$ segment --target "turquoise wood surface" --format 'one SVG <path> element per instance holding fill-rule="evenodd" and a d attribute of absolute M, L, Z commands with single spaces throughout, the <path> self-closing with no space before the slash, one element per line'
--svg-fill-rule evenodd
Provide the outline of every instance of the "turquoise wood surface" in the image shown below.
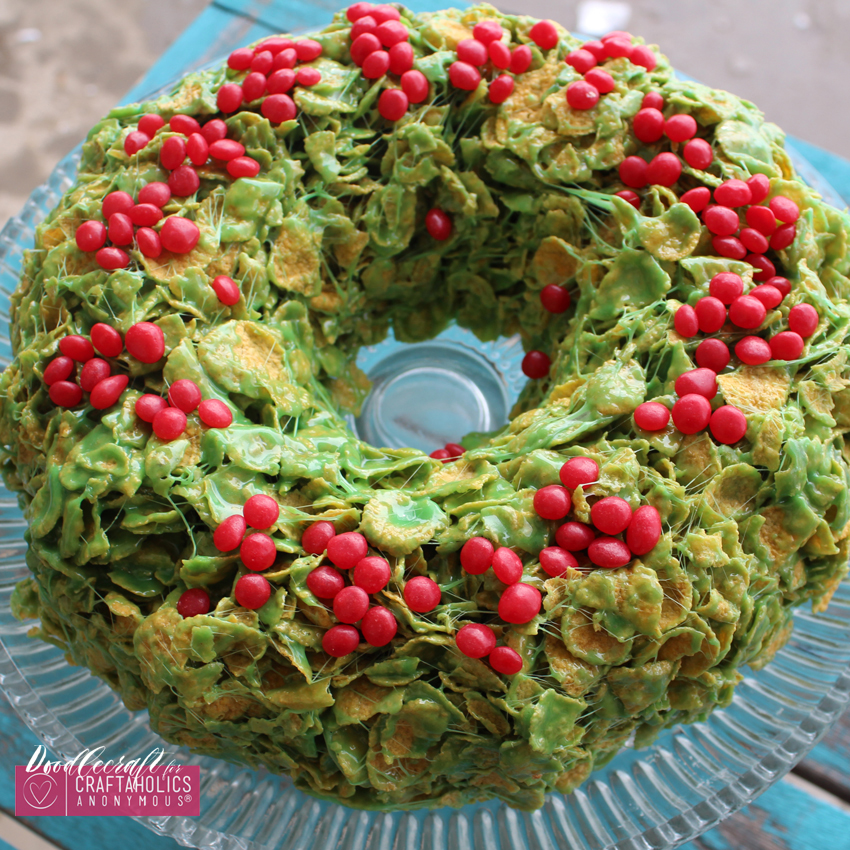
<path fill-rule="evenodd" d="M 233 48 L 275 32 L 294 31 L 320 27 L 327 23 L 339 5 L 333 0 L 306 3 L 301 0 L 215 0 L 176 41 L 124 100 L 132 103 L 187 72 L 224 56 Z M 846 811 L 814 797 L 786 782 L 779 782 L 754 803 L 682 850 L 850 850 L 850 816 Z M 19 819 L 41 834 L 68 850 L 96 850 L 118 846 L 125 850 L 163 850 L 180 846 L 171 839 L 159 836 L 129 818 L 63 818 L 46 817 Z M 13 765 L 26 763 L 38 742 L 5 700 L 0 700 L 0 809 L 11 814 L 14 810 Z M 850 714 L 802 764 L 806 776 L 850 796 Z M 795 140 L 796 146 L 845 198 L 850 200 L 850 163 L 813 145 Z M 429 11 L 449 5 L 445 0 L 419 0 L 407 4 L 418 11 Z M 0 850 L 10 846 L 0 839 Z"/>

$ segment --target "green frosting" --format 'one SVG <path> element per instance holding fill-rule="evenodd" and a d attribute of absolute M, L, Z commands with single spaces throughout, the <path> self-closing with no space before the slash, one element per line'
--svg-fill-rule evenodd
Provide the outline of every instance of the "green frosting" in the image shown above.
<path fill-rule="evenodd" d="M 557 48 L 543 52 L 528 37 L 535 20 L 480 6 L 420 16 L 401 10 L 420 69 L 431 82 L 431 96 L 394 125 L 379 116 L 376 101 L 393 79 L 366 80 L 348 56 L 350 25 L 342 13 L 319 35 L 321 84 L 296 90 L 298 119 L 272 126 L 256 105 L 225 118 L 229 132 L 263 168 L 255 178 L 234 180 L 218 164 L 201 165 L 199 192 L 170 202 L 164 212 L 194 219 L 202 234 L 192 253 L 150 259 L 133 250 L 130 268 L 107 273 L 74 244 L 79 223 L 99 216 L 103 195 L 168 178 L 158 163 L 166 128 L 130 161 L 122 142 L 144 113 L 214 115 L 218 86 L 243 74 L 222 67 L 189 76 L 159 101 L 117 108 L 88 135 L 77 182 L 40 227 L 12 302 L 15 361 L 0 377 L 0 434 L 5 482 L 18 493 L 27 518 L 31 577 L 20 583 L 11 602 L 17 616 L 41 618 L 38 634 L 107 681 L 167 739 L 202 753 L 290 774 L 299 788 L 352 806 L 391 809 L 454 805 L 496 797 L 524 810 L 542 806 L 545 793 L 571 791 L 631 737 L 646 745 L 662 727 L 698 720 L 729 701 L 743 668 L 765 665 L 791 633 L 791 608 L 808 600 L 821 611 L 845 573 L 850 547 L 850 397 L 848 216 L 827 206 L 794 175 L 778 131 L 749 102 L 673 77 L 664 57 L 651 73 L 620 58 L 608 64 L 616 88 L 588 112 L 568 109 L 563 89 L 579 76 L 563 59 L 581 43 L 561 29 Z M 618 165 L 626 155 L 651 156 L 665 145 L 641 146 L 629 124 L 650 89 L 662 92 L 669 112 L 693 114 L 716 156 L 706 173 L 686 166 L 677 191 L 760 173 L 801 208 L 797 239 L 778 256 L 792 292 L 764 321 L 767 336 L 787 328 L 789 308 L 803 301 L 816 307 L 821 321 L 799 361 L 726 368 L 714 404 L 732 403 L 747 413 L 748 435 L 735 446 L 720 445 L 707 433 L 637 432 L 631 414 L 644 399 L 673 403 L 675 377 L 693 367 L 696 343 L 674 332 L 674 310 L 705 295 L 712 274 L 735 270 L 752 286 L 750 265 L 713 256 L 708 232 L 672 189 L 647 188 L 640 213 L 619 197 Z M 354 438 L 344 422 L 369 390 L 354 362 L 359 348 L 382 340 L 390 327 L 402 342 L 432 338 L 454 320 L 487 341 L 519 332 L 526 346 L 552 354 L 550 377 L 528 383 L 508 425 L 492 435 L 469 435 L 462 459 L 445 465 L 414 450 L 371 447 Z M 659 545 L 624 569 L 546 576 L 537 559 L 556 529 L 532 509 L 535 489 L 556 482 L 564 460 L 583 454 L 600 462 L 599 482 L 574 491 L 575 517 L 587 521 L 592 500 L 610 494 L 657 507 L 664 525 Z M 318 518 L 363 534 L 392 567 L 391 583 L 373 599 L 393 611 L 400 629 L 391 644 L 335 660 L 322 652 L 322 635 L 336 620 L 308 589 L 305 577 L 324 560 L 301 549 L 301 535 Z M 111 362 L 132 381 L 115 407 L 61 409 L 51 404 L 41 377 L 61 338 L 104 321 L 124 333 L 137 321 L 156 322 L 166 335 L 166 357 L 145 365 L 124 354 Z M 266 574 L 275 592 L 258 612 L 239 607 L 232 593 L 242 562 L 212 546 L 212 531 L 258 492 L 276 497 L 282 512 L 271 532 L 279 557 Z M 455 46 L 482 19 L 498 19 L 513 44 L 530 44 L 533 64 L 504 105 L 447 84 Z M 474 577 L 460 570 L 458 549 L 474 534 L 511 548 L 524 560 L 524 581 L 542 590 L 543 610 L 528 625 L 508 626 L 496 614 L 501 586 L 492 573 Z M 162 393 L 177 378 L 189 378 L 235 413 L 229 429 L 207 429 L 193 413 L 183 437 L 162 443 L 133 412 L 142 392 Z M 457 652 L 453 635 L 465 622 L 487 622 L 523 659 L 523 670 L 511 678 Z M 404 604 L 403 584 L 416 575 L 430 575 L 442 587 L 442 603 L 426 616 Z M 199 586 L 210 592 L 210 614 L 183 619 L 175 608 L 182 591 Z M 547 314 L 538 293 L 553 282 L 576 293 L 567 314 Z M 425 213 L 436 206 L 453 217 L 452 238 L 438 243 L 424 229 Z M 238 280 L 243 297 L 232 308 L 221 304 L 209 284 L 221 273 Z M 732 346 L 744 333 L 728 324 L 718 335 Z"/>

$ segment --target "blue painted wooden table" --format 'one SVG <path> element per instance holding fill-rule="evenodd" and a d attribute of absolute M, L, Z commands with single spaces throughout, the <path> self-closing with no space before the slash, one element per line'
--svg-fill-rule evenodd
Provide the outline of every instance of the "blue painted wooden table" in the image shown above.
<path fill-rule="evenodd" d="M 682 850 L 850 850 L 850 711 L 830 734 L 790 776 L 776 784 L 748 807 L 692 843 L 684 846 Z M 125 102 L 134 102 L 183 74 L 220 58 L 235 47 L 274 33 L 318 28 L 326 24 L 342 0 L 215 0 L 173 44 L 145 77 L 125 98 Z M 120 846 L 122 850 L 170 850 L 179 846 L 173 839 L 160 837 L 129 818 L 73 818 L 44 817 L 17 819 L 40 835 L 67 850 L 100 850 Z M 14 812 L 13 765 L 26 763 L 39 743 L 4 699 L 0 699 L 0 816 Z M 794 140 L 796 147 L 825 176 L 844 199 L 850 203 L 850 162 L 805 142 Z M 448 6 L 446 0 L 408 0 L 407 5 L 421 12 Z M 0 818 L 0 850 L 11 847 L 5 840 Z"/>

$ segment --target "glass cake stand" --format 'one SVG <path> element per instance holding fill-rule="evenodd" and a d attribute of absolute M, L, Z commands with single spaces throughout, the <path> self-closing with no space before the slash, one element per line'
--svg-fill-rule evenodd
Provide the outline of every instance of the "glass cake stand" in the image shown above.
<path fill-rule="evenodd" d="M 136 818 L 146 826 L 186 846 L 232 850 L 488 850 L 665 850 L 695 837 L 757 797 L 807 753 L 837 719 L 850 699 L 850 582 L 843 583 L 824 616 L 797 609 L 792 639 L 765 670 L 749 674 L 737 689 L 731 705 L 699 723 L 666 731 L 648 750 L 625 749 L 571 796 L 550 795 L 544 808 L 534 813 L 517 812 L 498 802 L 407 813 L 364 812 L 316 800 L 294 789 L 288 779 L 203 757 L 166 745 L 169 759 L 202 767 L 200 817 Z M 491 430 L 503 423 L 523 380 L 518 367 L 521 348 L 515 339 L 484 346 L 454 327 L 433 341 L 405 346 L 390 339 L 361 353 L 360 366 L 375 379 L 377 389 L 355 427 L 367 440 L 432 449 L 471 430 Z M 86 748 L 105 747 L 105 758 L 143 756 L 164 742 L 151 731 L 145 713 L 131 713 L 106 684 L 83 669 L 69 666 L 59 649 L 26 636 L 34 621 L 20 623 L 11 616 L 9 598 L 14 584 L 29 574 L 25 561 L 25 522 L 14 495 L 0 488 L 0 685 L 20 717 L 56 757 L 73 757 Z M 32 245 L 35 226 L 73 183 L 78 152 L 68 156 L 0 233 L 0 368 L 10 363 L 9 296 L 16 286 L 24 249 Z M 807 162 L 799 161 L 800 172 L 833 203 L 844 204 Z M 417 401 L 421 414 L 399 422 L 396 410 Z"/>

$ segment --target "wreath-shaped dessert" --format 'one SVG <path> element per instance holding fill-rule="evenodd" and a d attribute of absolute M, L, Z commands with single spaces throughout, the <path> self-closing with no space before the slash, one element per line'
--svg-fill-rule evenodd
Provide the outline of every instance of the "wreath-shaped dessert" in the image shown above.
<path fill-rule="evenodd" d="M 116 109 L 89 133 L 76 183 L 41 226 L 13 300 L 14 363 L 3 373 L 0 418 L 5 478 L 27 512 L 30 577 L 17 587 L 15 613 L 42 620 L 34 632 L 104 679 L 168 741 L 291 776 L 302 789 L 352 806 L 407 809 L 499 798 L 520 809 L 538 808 L 547 792 L 569 792 L 631 739 L 646 745 L 661 728 L 695 720 L 728 703 L 744 668 L 764 666 L 790 635 L 793 607 L 809 600 L 820 611 L 847 570 L 849 519 L 848 216 L 826 205 L 794 175 L 778 129 L 734 95 L 674 79 L 664 56 L 623 32 L 584 44 L 551 22 L 501 14 L 488 5 L 416 16 L 397 6 L 356 3 L 313 38 L 276 37 L 234 52 L 224 66 L 188 76 L 167 97 Z M 528 382 L 506 427 L 425 453 L 365 445 L 345 425 L 370 388 L 355 362 L 358 349 L 393 333 L 406 343 L 433 337 L 454 321 L 486 341 L 520 333 Z"/>

